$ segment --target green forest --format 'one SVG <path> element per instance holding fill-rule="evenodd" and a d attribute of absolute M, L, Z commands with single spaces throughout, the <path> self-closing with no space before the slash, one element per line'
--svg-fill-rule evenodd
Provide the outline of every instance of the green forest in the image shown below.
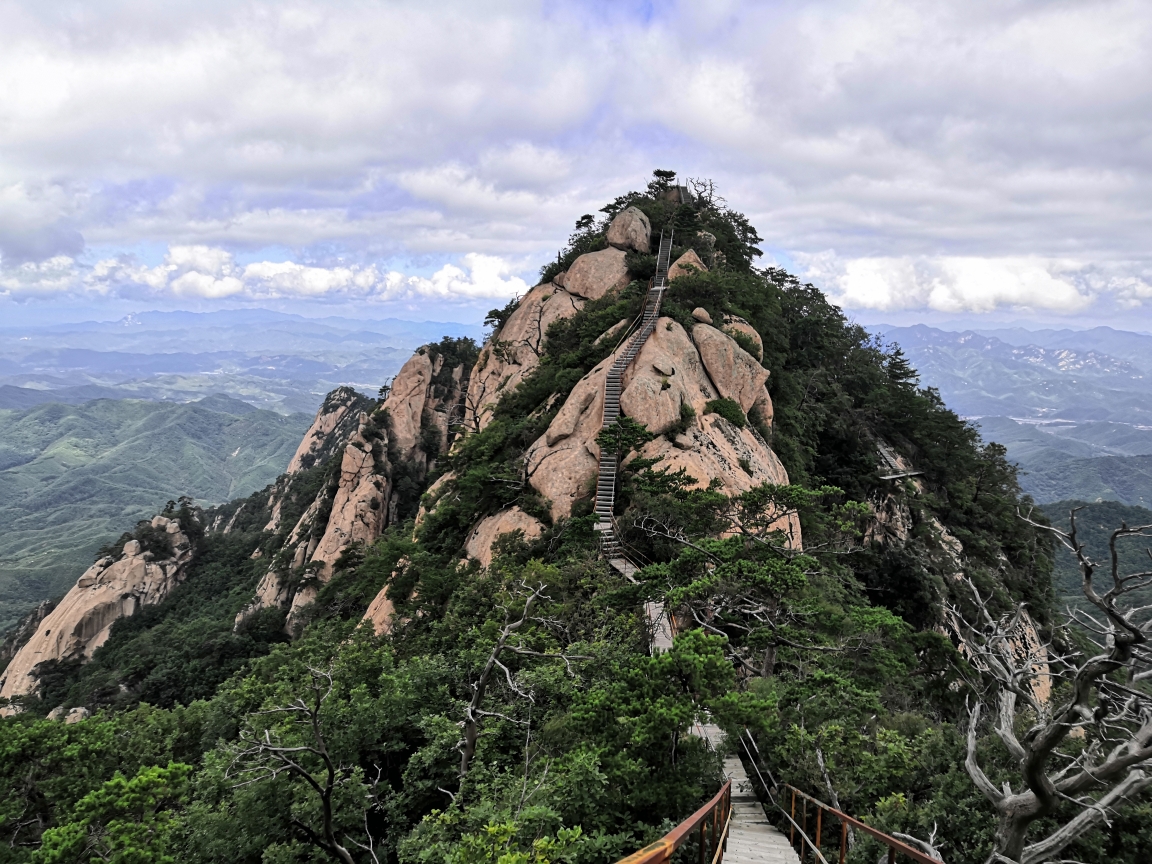
<path fill-rule="evenodd" d="M 283 416 L 219 394 L 190 403 L 170 403 L 125 399 L 97 399 L 78 406 L 53 403 L 18 411 L 0 412 L 0 633 L 39 601 L 62 594 L 91 561 L 96 549 L 143 517 L 152 517 L 169 499 L 188 494 L 202 502 L 220 503 L 263 487 L 274 480 L 295 449 L 311 418 L 302 414 Z"/>
<path fill-rule="evenodd" d="M 501 399 L 484 431 L 459 437 L 400 511 L 411 512 L 426 486 L 448 475 L 419 521 L 394 525 L 373 545 L 349 549 L 320 593 L 298 638 L 285 636 L 283 613 L 267 609 L 234 631 L 233 622 L 310 498 L 339 468 L 333 460 L 308 468 L 275 533 L 269 533 L 266 491 L 208 511 L 172 504 L 196 538 L 196 557 L 187 580 L 164 602 L 118 622 L 90 663 L 41 668 L 40 691 L 0 724 L 0 862 L 360 862 L 533 864 L 613 862 L 661 836 L 715 793 L 722 783 L 720 758 L 688 730 L 703 719 L 754 745 L 744 756 L 759 774 L 807 790 L 880 829 L 931 841 L 948 864 L 988 861 L 997 844 L 998 811 L 964 767 L 976 757 L 992 787 L 1022 790 L 1019 756 L 984 716 L 970 724 L 972 704 L 996 705 L 996 682 L 959 649 L 951 620 L 995 621 L 1024 604 L 1039 633 L 1066 657 L 1093 648 L 1060 622 L 1064 599 L 1073 584 L 1042 514 L 1021 496 L 1014 467 L 918 380 L 899 349 L 871 337 L 815 289 L 780 269 L 758 267 L 757 231 L 705 182 L 694 182 L 692 204 L 669 200 L 675 174 L 659 170 L 649 184 L 580 219 L 567 245 L 540 275 L 549 280 L 586 252 L 604 248 L 609 221 L 630 205 L 645 212 L 654 230 L 674 228 L 674 258 L 691 247 L 709 267 L 671 282 L 661 313 L 688 327 L 694 309 L 745 318 L 761 336 L 774 417 L 744 416 L 735 403 L 708 406 L 729 422 L 755 429 L 781 458 L 792 485 L 763 485 L 732 499 L 633 453 L 651 432 L 632 422 L 603 443 L 625 454 L 616 510 L 624 541 L 646 565 L 630 583 L 600 559 L 590 494 L 562 521 L 520 477 L 526 448 L 542 434 L 575 384 L 612 351 L 599 336 L 640 311 L 655 258 L 630 254 L 631 284 L 550 327 L 539 367 Z M 1152 842 L 1149 800 L 1136 788 L 1049 860 L 1137 863 Z M 514 503 L 547 523 L 540 538 L 506 535 L 488 569 L 463 557 L 467 534 L 479 519 Z M 1126 720 L 1085 725 L 1056 748 L 1066 762 L 1101 749 L 1134 725 Z M 643 605 L 655 599 L 676 610 L 681 627 L 671 651 L 650 654 Z M 1071 794 L 1028 821 L 1027 842 L 1051 836 L 1085 809 Z M 393 632 L 379 637 L 359 623 L 369 602 L 385 587 L 397 613 Z M 900 454 L 916 475 L 886 480 L 879 443 Z M 1152 699 L 1146 683 L 1109 668 L 1137 707 Z M 57 705 L 89 707 L 92 717 L 70 725 L 43 718 Z M 860 834 L 848 860 L 874 864 L 882 848 Z M 778 530 L 782 515 L 800 520 L 804 543 L 798 550 Z M 1033 747 L 1025 693 L 1017 719 L 1024 746 Z M 229 534 L 201 530 L 240 511 Z M 515 305 L 489 314 L 496 329 Z M 1051 704 L 1067 698 L 1058 683 Z"/>

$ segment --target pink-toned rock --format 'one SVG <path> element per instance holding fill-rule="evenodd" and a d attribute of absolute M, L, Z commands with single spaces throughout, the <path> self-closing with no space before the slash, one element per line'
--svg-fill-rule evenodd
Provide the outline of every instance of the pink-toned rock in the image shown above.
<path fill-rule="evenodd" d="M 712 382 L 722 397 L 732 399 L 740 404 L 741 409 L 747 414 L 757 402 L 761 402 L 770 373 L 726 334 L 706 324 L 696 324 L 692 331 L 692 338 Z"/>
<path fill-rule="evenodd" d="M 121 618 L 133 615 L 139 608 L 161 602 L 183 581 L 192 553 L 190 539 L 178 529 L 166 534 L 171 551 L 171 557 L 153 562 L 142 552 L 139 541 L 128 541 L 120 559 L 103 558 L 88 569 L 54 609 L 41 620 L 35 632 L 13 657 L 0 678 L 0 698 L 31 694 L 38 686 L 34 672 L 36 665 L 49 660 L 87 660 L 107 640 L 113 623 Z M 153 524 L 166 530 L 171 521 L 158 516 Z"/>
<path fill-rule="evenodd" d="M 367 609 L 362 620 L 372 626 L 376 636 L 384 635 L 391 632 L 394 621 L 395 608 L 393 602 L 387 598 L 388 585 L 380 590 Z"/>
<path fill-rule="evenodd" d="M 574 316 L 585 304 L 584 298 L 571 294 L 554 283 L 537 285 L 523 299 L 509 318 L 483 349 L 471 374 L 465 404 L 465 422 L 474 431 L 482 430 L 490 421 L 493 409 L 501 394 L 516 387 L 538 364 L 543 351 L 544 338 L 550 325 L 555 321 Z"/>
<path fill-rule="evenodd" d="M 390 492 L 388 479 L 376 471 L 375 459 L 370 444 L 357 433 L 346 446 L 341 465 L 341 476 L 325 531 L 311 557 L 311 562 L 322 562 L 321 579 L 330 578 L 332 566 L 347 547 L 353 543 L 371 544 L 379 537 L 386 523 L 386 506 Z"/>
<path fill-rule="evenodd" d="M 394 379 L 388 397 L 383 406 L 388 411 L 390 418 L 390 438 L 403 459 L 415 458 L 421 430 L 421 420 L 427 400 L 430 381 L 435 373 L 433 360 L 429 352 L 420 349 L 406 362 Z"/>
<path fill-rule="evenodd" d="M 713 322 L 711 316 L 703 307 L 697 307 L 692 311 L 692 316 L 696 321 L 711 325 Z"/>
<path fill-rule="evenodd" d="M 590 300 L 595 300 L 628 284 L 628 273 L 625 261 L 626 254 L 622 249 L 610 248 L 585 254 L 578 257 L 567 272 L 565 286 L 568 292 Z"/>
<path fill-rule="evenodd" d="M 670 281 L 693 272 L 693 268 L 697 271 L 706 272 L 708 268 L 704 264 L 694 250 L 689 249 L 680 256 L 672 265 L 669 269 L 667 279 Z"/>
<path fill-rule="evenodd" d="M 288 466 L 286 473 L 292 475 L 300 471 L 307 456 L 314 455 L 322 450 L 328 437 L 334 432 L 340 423 L 361 398 L 351 388 L 343 387 L 330 394 L 318 411 L 311 426 L 304 436 Z"/>
<path fill-rule="evenodd" d="M 590 486 L 598 471 L 599 449 L 594 441 L 603 423 L 603 391 L 605 375 L 613 359 L 609 357 L 577 384 L 543 436 L 531 445 L 525 457 L 530 485 L 550 500 L 553 519 L 570 516 L 573 503 L 588 494 Z"/>
<path fill-rule="evenodd" d="M 621 410 L 627 416 L 646 426 L 651 432 L 662 434 L 681 420 L 681 404 L 688 404 L 698 416 L 703 414 L 705 404 L 717 396 L 692 341 L 681 326 L 670 318 L 661 318 L 635 359 L 622 376 Z"/>
<path fill-rule="evenodd" d="M 729 334 L 738 333 L 750 340 L 755 346 L 754 355 L 758 361 L 762 361 L 764 351 L 762 337 L 745 319 L 727 314 L 724 318 L 723 330 Z M 713 323 L 709 321 L 704 323 Z"/>
<path fill-rule="evenodd" d="M 648 253 L 650 246 L 651 225 L 647 216 L 638 208 L 630 206 L 617 215 L 613 220 L 608 229 L 606 239 L 610 246 L 624 250 L 632 250 L 642 253 Z"/>
<path fill-rule="evenodd" d="M 648 443 L 639 452 L 643 458 L 662 458 L 658 466 L 674 472 L 682 468 L 704 488 L 716 477 L 722 482 L 721 491 L 730 496 L 737 495 L 764 483 L 788 485 L 788 474 L 774 452 L 749 428 L 738 428 L 716 414 L 701 415 L 684 436 L 673 443 L 662 437 Z M 789 534 L 793 546 L 800 549 L 801 539 L 799 523 L 793 518 L 781 522 L 777 527 Z"/>
<path fill-rule="evenodd" d="M 466 543 L 466 552 L 468 556 L 477 560 L 484 567 L 490 566 L 493 556 L 493 545 L 500 536 L 518 531 L 522 532 L 525 540 L 537 539 L 543 531 L 545 525 L 539 520 L 523 511 L 518 507 L 513 507 L 483 519 L 473 530 Z"/>

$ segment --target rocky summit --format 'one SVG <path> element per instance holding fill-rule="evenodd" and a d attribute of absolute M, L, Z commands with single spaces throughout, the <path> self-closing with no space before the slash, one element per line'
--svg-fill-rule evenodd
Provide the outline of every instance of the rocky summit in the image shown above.
<path fill-rule="evenodd" d="M 677 182 L 673 171 L 657 171 L 649 183 L 580 218 L 567 244 L 523 296 L 489 313 L 484 344 L 448 336 L 420 347 L 376 394 L 331 391 L 278 480 L 255 494 L 207 509 L 181 498 L 108 545 L 63 597 L 38 605 L 0 644 L 0 784 L 13 791 L 0 808 L 5 860 L 340 861 L 346 863 L 621 861 L 680 823 L 679 838 L 701 836 L 691 814 L 720 812 L 736 796 L 729 836 L 736 860 L 780 860 L 790 854 L 781 826 L 812 832 L 756 783 L 786 784 L 870 826 L 854 836 L 824 822 L 823 844 L 845 841 L 843 860 L 878 861 L 896 847 L 939 862 L 1137 861 L 1146 813 L 1148 737 L 1144 633 L 1115 594 L 1082 598 L 1124 638 L 1100 642 L 1108 662 L 1088 664 L 1083 634 L 1059 623 L 1052 585 L 1053 533 L 1020 491 L 1014 466 L 919 382 L 906 357 L 850 321 L 816 289 L 776 267 L 760 267 L 757 231 L 704 181 Z M 1062 793 L 1041 806 L 1030 783 L 1038 776 Z"/>

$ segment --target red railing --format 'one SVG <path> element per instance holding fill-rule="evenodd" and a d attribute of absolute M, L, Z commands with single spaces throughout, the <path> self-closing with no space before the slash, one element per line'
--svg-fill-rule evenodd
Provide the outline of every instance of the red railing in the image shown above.
<path fill-rule="evenodd" d="M 944 864 L 939 860 L 854 818 L 787 784 L 783 784 L 782 788 L 791 793 L 791 813 L 782 811 L 790 824 L 789 829 L 790 841 L 795 849 L 797 845 L 797 833 L 799 837 L 798 854 L 802 863 L 807 849 L 812 849 L 814 861 L 829 864 L 820 850 L 824 826 L 823 814 L 827 813 L 839 821 L 839 864 L 845 864 L 848 849 L 847 844 L 849 825 L 868 834 L 888 847 L 887 864 L 894 864 L 899 853 L 920 864 Z M 815 806 L 815 826 L 814 839 L 808 835 L 808 802 Z M 801 823 L 797 822 L 797 798 L 801 800 Z"/>
<path fill-rule="evenodd" d="M 670 860 L 675 852 L 691 839 L 692 833 L 698 829 L 699 835 L 699 864 L 718 864 L 722 861 L 732 815 L 731 794 L 731 781 L 727 781 L 713 798 L 687 819 L 659 840 L 621 860 L 618 864 L 661 864 Z"/>

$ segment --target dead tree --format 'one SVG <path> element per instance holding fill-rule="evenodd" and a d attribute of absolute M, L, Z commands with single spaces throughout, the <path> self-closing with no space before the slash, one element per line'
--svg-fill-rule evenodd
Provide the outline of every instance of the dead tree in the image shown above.
<path fill-rule="evenodd" d="M 337 827 L 333 798 L 340 787 L 352 778 L 355 766 L 344 764 L 333 758 L 325 741 L 322 711 L 334 688 L 332 672 L 310 668 L 311 682 L 307 698 L 298 698 L 288 706 L 257 712 L 252 715 L 287 719 L 297 734 L 291 737 L 304 743 L 285 742 L 278 733 L 267 728 L 260 732 L 250 729 L 241 730 L 240 739 L 244 748 L 237 752 L 225 776 L 236 779 L 234 788 L 247 786 L 286 774 L 303 781 L 316 797 L 322 815 L 319 831 L 294 816 L 290 821 L 308 841 L 342 864 L 356 864 L 346 844 L 350 843 L 369 851 L 375 861 L 374 839 L 369 832 L 367 845 L 343 834 Z M 365 829 L 367 833 L 367 812 L 365 812 Z"/>
<path fill-rule="evenodd" d="M 501 713 L 486 710 L 481 707 L 493 675 L 498 670 L 502 671 L 509 690 L 517 696 L 529 702 L 534 702 L 532 695 L 518 686 L 511 671 L 501 658 L 506 652 L 515 655 L 563 660 L 571 672 L 570 660 L 588 659 L 582 656 L 559 653 L 537 652 L 524 646 L 522 640 L 512 645 L 511 640 L 526 623 L 533 621 L 547 624 L 552 623 L 531 615 L 532 608 L 539 599 L 550 599 L 544 594 L 545 585 L 541 584 L 529 592 L 526 584 L 521 584 L 520 589 L 528 594 L 518 620 L 512 620 L 512 612 L 505 606 L 504 625 L 477 680 L 471 684 L 472 698 L 466 707 L 462 724 L 463 734 L 457 745 L 461 758 L 458 775 L 461 783 L 466 776 L 476 752 L 483 717 L 496 717 L 515 723 L 521 722 Z"/>
<path fill-rule="evenodd" d="M 1073 613 L 1096 646 L 1091 657 L 1078 652 L 1042 658 L 1020 647 L 1020 632 L 1026 621 L 1022 605 L 1009 615 L 994 617 L 985 598 L 973 589 L 979 622 L 969 624 L 954 607 L 951 612 L 962 630 L 962 648 L 973 666 L 990 681 L 995 709 L 991 727 L 1009 753 L 1019 776 L 1016 785 L 1005 781 L 1000 789 L 986 776 L 977 759 L 977 733 L 985 704 L 979 700 L 970 708 L 965 766 L 974 784 L 997 809 L 998 823 L 989 864 L 1037 864 L 1051 860 L 1079 837 L 1109 819 L 1112 809 L 1152 786 L 1152 695 L 1139 685 L 1152 658 L 1148 645 L 1149 606 L 1135 607 L 1124 601 L 1132 592 L 1152 584 L 1152 570 L 1121 574 L 1117 543 L 1127 537 L 1152 537 L 1152 525 L 1119 528 L 1111 533 L 1106 577 L 1097 580 L 1098 563 L 1089 558 L 1077 532 L 1076 511 L 1072 511 L 1069 532 L 1027 521 L 1054 536 L 1078 561 L 1082 592 L 1095 613 Z M 1062 803 L 1075 812 L 1046 837 L 1028 837 L 1034 822 L 1055 812 Z M 1064 746 L 1071 735 L 1081 739 L 1077 753 Z M 1042 677 L 1050 675 L 1051 695 L 1047 696 Z"/>

